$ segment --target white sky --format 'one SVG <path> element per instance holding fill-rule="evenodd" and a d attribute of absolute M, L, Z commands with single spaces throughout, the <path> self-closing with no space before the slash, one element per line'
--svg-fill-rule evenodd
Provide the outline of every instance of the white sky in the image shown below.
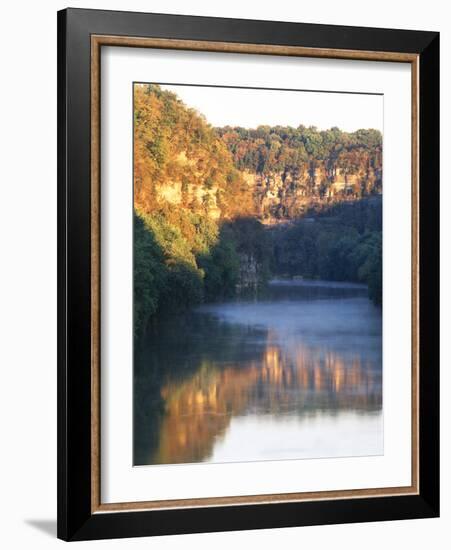
<path fill-rule="evenodd" d="M 319 129 L 328 129 L 335 126 L 345 131 L 353 131 L 363 128 L 373 128 L 383 131 L 383 96 L 358 94 L 271 90 L 172 85 L 161 85 L 162 89 L 173 91 L 188 106 L 194 108 L 205 116 L 209 123 L 218 127 L 229 125 L 254 128 L 260 125 L 305 126 L 315 126 Z"/>

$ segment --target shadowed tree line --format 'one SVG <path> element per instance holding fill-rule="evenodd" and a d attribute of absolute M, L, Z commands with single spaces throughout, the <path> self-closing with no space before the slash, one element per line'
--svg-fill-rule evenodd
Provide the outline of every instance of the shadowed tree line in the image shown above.
<path fill-rule="evenodd" d="M 298 276 L 336 281 L 353 281 L 367 284 L 370 298 L 377 304 L 382 303 L 382 201 L 378 199 L 336 205 L 290 224 L 267 229 L 255 218 L 239 218 L 218 223 L 193 213 L 168 209 L 149 215 L 134 215 L 134 324 L 136 337 L 144 332 L 149 321 L 157 316 L 189 308 L 202 302 L 233 297 L 241 287 L 262 287 L 271 276 Z M 249 279 L 249 261 L 254 262 L 254 278 Z"/>
<path fill-rule="evenodd" d="M 322 211 L 290 225 L 276 227 L 272 232 L 273 250 L 272 270 L 277 274 L 335 281 L 347 281 L 367 284 L 370 299 L 379 306 L 382 301 L 382 202 L 380 197 L 373 199 L 335 205 Z"/>
<path fill-rule="evenodd" d="M 243 276 L 242 264 L 250 257 L 255 263 L 255 288 L 267 282 L 270 273 L 269 266 L 272 255 L 272 245 L 269 234 L 261 223 L 252 218 L 240 218 L 218 224 L 194 214 L 181 211 L 162 211 L 157 214 L 147 215 L 134 214 L 134 328 L 136 338 L 144 333 L 149 322 L 159 316 L 186 309 L 205 301 L 211 301 L 235 296 Z"/>

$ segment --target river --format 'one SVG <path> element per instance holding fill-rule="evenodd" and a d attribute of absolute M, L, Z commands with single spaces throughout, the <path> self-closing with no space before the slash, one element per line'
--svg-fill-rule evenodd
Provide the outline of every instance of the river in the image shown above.
<path fill-rule="evenodd" d="M 342 283 L 273 280 L 263 295 L 221 303 L 206 304 L 189 313 L 161 321 L 148 334 L 144 347 L 135 358 L 134 387 L 134 465 L 190 463 L 195 462 L 227 462 L 376 455 L 383 454 L 382 379 L 382 312 L 368 300 L 366 286 Z"/>

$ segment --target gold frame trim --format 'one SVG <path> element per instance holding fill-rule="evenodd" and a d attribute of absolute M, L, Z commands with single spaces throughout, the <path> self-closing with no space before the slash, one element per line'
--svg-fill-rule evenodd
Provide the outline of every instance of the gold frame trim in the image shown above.
<path fill-rule="evenodd" d="M 170 39 L 99 35 L 91 35 L 91 42 L 91 512 L 96 513 L 141 510 L 259 504 L 283 502 L 303 502 L 317 500 L 333 500 L 347 498 L 383 497 L 419 494 L 419 293 L 419 145 L 418 140 L 419 126 L 419 58 L 418 54 L 300 47 Z M 411 64 L 412 121 L 412 191 L 411 195 L 412 215 L 412 291 L 411 295 L 412 317 L 412 386 L 411 390 L 412 412 L 412 478 L 410 486 L 329 491 L 219 497 L 138 502 L 101 503 L 100 478 L 100 181 L 100 51 L 102 46 L 114 46 L 252 54 L 378 61 L 385 62 L 401 62 Z"/>

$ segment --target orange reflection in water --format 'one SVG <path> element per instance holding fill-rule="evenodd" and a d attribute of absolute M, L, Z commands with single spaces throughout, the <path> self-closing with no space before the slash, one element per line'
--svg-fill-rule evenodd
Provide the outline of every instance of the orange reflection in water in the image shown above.
<path fill-rule="evenodd" d="M 169 381 L 162 387 L 161 394 L 165 402 L 165 413 L 160 428 L 159 444 L 153 459 L 154 463 L 171 463 L 200 462 L 211 456 L 215 443 L 225 435 L 232 417 L 252 413 L 262 415 L 287 415 L 301 417 L 321 411 L 348 410 L 366 411 L 381 409 L 381 372 L 357 356 L 345 357 L 334 351 L 326 351 L 299 345 L 288 351 L 269 340 L 261 360 L 252 360 L 245 363 L 221 365 L 205 360 L 195 375 L 184 381 Z"/>

